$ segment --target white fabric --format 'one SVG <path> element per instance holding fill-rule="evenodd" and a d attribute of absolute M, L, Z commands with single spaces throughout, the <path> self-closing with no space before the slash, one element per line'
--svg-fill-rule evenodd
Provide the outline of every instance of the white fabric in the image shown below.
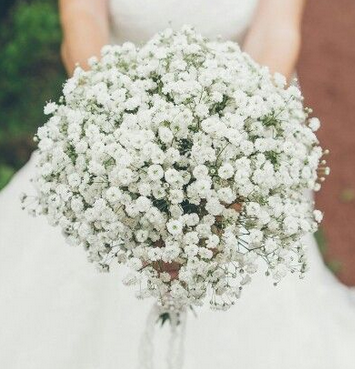
<path fill-rule="evenodd" d="M 140 301 L 135 299 L 133 290 L 122 285 L 121 281 L 124 271 L 115 269 L 109 274 L 98 274 L 93 265 L 88 263 L 83 250 L 66 245 L 58 230 L 49 226 L 44 218 L 31 218 L 20 208 L 19 193 L 32 191 L 29 180 L 35 169 L 34 156 L 0 194 L 0 369 L 136 369 L 138 364 L 138 347 L 152 304 L 150 300 Z M 187 314 L 184 369 L 353 369 L 355 365 L 355 302 L 349 289 L 337 282 L 324 266 L 312 236 L 308 236 L 310 271 L 305 280 L 300 281 L 296 276 L 290 276 L 277 288 L 259 272 L 252 285 L 247 287 L 237 305 L 227 312 L 211 312 L 208 307 L 197 310 L 198 317 Z M 200 31 L 210 36 L 220 34 L 224 38 L 241 40 L 255 9 L 255 0 L 115 0 L 111 4 L 112 23 L 116 42 L 127 40 L 144 41 L 170 22 L 177 27 L 184 23 L 194 23 Z M 170 336 L 167 324 L 161 330 L 156 327 L 155 334 L 156 350 L 155 369 L 167 369 L 165 355 Z"/>
<path fill-rule="evenodd" d="M 194 26 L 200 32 L 204 35 L 213 38 L 220 36 L 224 39 L 234 40 L 241 42 L 253 16 L 258 0 L 148 0 L 111 0 L 110 5 L 112 29 L 112 42 L 121 43 L 128 40 L 137 43 L 145 42 L 154 34 L 159 31 L 168 27 L 179 29 L 182 25 L 187 24 Z"/>

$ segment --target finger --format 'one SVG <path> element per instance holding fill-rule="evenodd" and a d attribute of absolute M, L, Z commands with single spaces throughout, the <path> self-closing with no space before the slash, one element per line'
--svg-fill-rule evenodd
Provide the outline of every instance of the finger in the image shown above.
<path fill-rule="evenodd" d="M 242 208 L 242 205 L 239 203 L 234 203 L 232 204 L 228 207 L 238 212 L 240 212 Z"/>

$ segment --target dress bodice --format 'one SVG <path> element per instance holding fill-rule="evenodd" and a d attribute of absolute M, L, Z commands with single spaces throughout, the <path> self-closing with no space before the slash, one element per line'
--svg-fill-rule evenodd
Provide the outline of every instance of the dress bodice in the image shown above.
<path fill-rule="evenodd" d="M 177 29 L 186 24 L 192 25 L 205 36 L 212 38 L 219 36 L 227 40 L 242 41 L 254 14 L 258 0 L 144 0 L 110 0 L 111 32 L 111 41 L 118 44 L 128 41 L 134 42 L 139 44 L 145 42 L 157 32 L 169 27 Z"/>

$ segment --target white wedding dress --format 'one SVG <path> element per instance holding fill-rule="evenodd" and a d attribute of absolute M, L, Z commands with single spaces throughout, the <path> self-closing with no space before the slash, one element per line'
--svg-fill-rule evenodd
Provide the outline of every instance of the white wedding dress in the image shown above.
<path fill-rule="evenodd" d="M 32 218 L 22 209 L 18 199 L 21 192 L 31 192 L 30 178 L 35 173 L 35 155 L 0 194 L 0 368 L 7 369 L 137 369 L 139 342 L 152 304 L 151 300 L 140 301 L 135 298 L 133 289 L 123 286 L 121 282 L 124 271 L 114 268 L 110 274 L 99 274 L 91 263 L 87 262 L 85 252 L 81 249 L 68 246 L 58 230 L 49 226 L 44 218 Z M 197 311 L 198 316 L 187 315 L 184 369 L 355 369 L 355 302 L 351 290 L 338 282 L 324 266 L 313 237 L 308 235 L 310 270 L 304 281 L 290 275 L 277 288 L 260 272 L 245 290 L 237 304 L 227 312 L 211 312 L 207 306 Z M 158 31 L 168 26 L 179 27 L 183 24 L 192 24 L 206 36 L 242 41 L 257 5 L 257 0 L 112 0 L 111 4 L 112 42 L 119 43 L 126 41 L 142 42 Z M 155 341 L 156 357 L 154 369 L 167 369 L 164 357 L 169 335 L 168 326 L 157 327 Z"/>

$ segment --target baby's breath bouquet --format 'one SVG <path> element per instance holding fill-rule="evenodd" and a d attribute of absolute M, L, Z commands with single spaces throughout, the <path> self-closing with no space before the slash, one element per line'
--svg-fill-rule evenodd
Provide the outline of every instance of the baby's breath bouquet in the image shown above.
<path fill-rule="evenodd" d="M 306 270 L 306 261 L 302 236 L 315 230 L 322 217 L 305 194 L 309 190 L 319 190 L 322 177 L 321 171 L 328 172 L 321 160 L 323 152 L 314 133 L 320 124 L 317 118 L 309 118 L 310 111 L 304 108 L 300 91 L 295 85 L 287 87 L 285 78 L 279 74 L 271 75 L 266 67 L 259 66 L 233 42 L 208 41 L 188 26 L 177 32 L 168 29 L 158 34 L 140 48 L 129 42 L 119 46 L 104 46 L 100 60 L 92 58 L 88 72 L 77 66 L 73 76 L 66 83 L 59 103 L 48 102 L 44 111 L 51 116 L 46 124 L 38 130 L 38 172 L 34 182 L 37 194 L 32 210 L 34 214 L 44 214 L 52 225 L 59 225 L 70 244 L 83 246 L 87 251 L 89 259 L 105 272 L 114 264 L 126 264 L 133 271 L 125 280 L 125 284 L 136 285 L 139 297 L 154 296 L 163 307 L 198 306 L 208 301 L 212 308 L 226 309 L 233 304 L 262 261 L 267 266 L 266 273 L 277 283 L 289 272 L 303 274 Z"/>

